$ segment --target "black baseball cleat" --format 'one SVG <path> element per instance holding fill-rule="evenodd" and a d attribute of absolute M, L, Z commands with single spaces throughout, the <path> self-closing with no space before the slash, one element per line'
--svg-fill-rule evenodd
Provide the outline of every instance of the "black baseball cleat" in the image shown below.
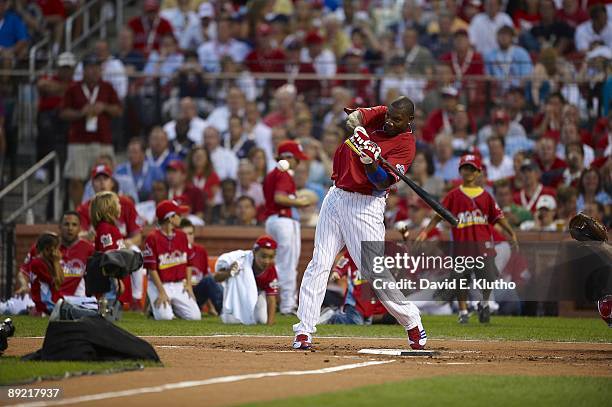
<path fill-rule="evenodd" d="M 489 323 L 490 321 L 490 308 L 488 304 L 483 306 L 481 303 L 478 303 L 478 310 L 479 322 L 482 323 Z"/>

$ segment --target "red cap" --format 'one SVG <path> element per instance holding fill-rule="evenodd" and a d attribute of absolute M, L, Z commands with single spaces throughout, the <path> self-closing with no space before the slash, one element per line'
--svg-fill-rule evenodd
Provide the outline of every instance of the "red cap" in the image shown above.
<path fill-rule="evenodd" d="M 309 158 L 303 151 L 302 146 L 298 143 L 292 140 L 288 140 L 280 143 L 278 147 L 278 155 L 281 156 L 290 155 L 295 158 L 299 160 L 308 160 Z"/>
<path fill-rule="evenodd" d="M 261 235 L 256 241 L 254 247 L 254 249 L 262 248 L 271 249 L 276 249 L 277 247 L 277 242 L 269 235 Z"/>
<path fill-rule="evenodd" d="M 105 175 L 109 177 L 112 177 L 113 172 L 112 171 L 107 165 L 98 165 L 93 168 L 91 175 L 91 180 L 95 179 L 98 175 Z"/>
<path fill-rule="evenodd" d="M 324 42 L 324 38 L 316 31 L 311 31 L 306 35 L 305 39 L 305 43 L 308 45 L 316 45 L 321 44 Z"/>
<path fill-rule="evenodd" d="M 160 7 L 159 1 L 157 0 L 145 0 L 143 6 L 145 12 L 158 11 Z"/>
<path fill-rule="evenodd" d="M 186 168 L 184 163 L 180 160 L 172 160 L 168 163 L 167 168 L 170 169 L 178 171 L 186 172 Z"/>
<path fill-rule="evenodd" d="M 471 165 L 475 168 L 480 171 L 483 169 L 481 159 L 476 155 L 472 154 L 468 154 L 463 156 L 462 156 L 460 160 L 459 167 L 460 168 L 464 165 Z"/>
<path fill-rule="evenodd" d="M 160 222 L 175 214 L 184 214 L 189 213 L 189 208 L 186 206 L 179 205 L 176 201 L 172 200 L 164 200 L 159 203 L 156 208 L 156 216 L 159 222 Z"/>

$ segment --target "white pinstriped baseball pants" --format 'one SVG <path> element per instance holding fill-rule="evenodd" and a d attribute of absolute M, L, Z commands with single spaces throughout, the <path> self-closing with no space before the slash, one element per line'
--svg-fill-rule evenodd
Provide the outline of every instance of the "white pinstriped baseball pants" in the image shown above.
<path fill-rule="evenodd" d="M 315 332 L 330 272 L 336 256 L 345 244 L 356 265 L 361 266 L 361 241 L 385 241 L 384 212 L 387 199 L 378 197 L 349 192 L 335 187 L 331 187 L 323 202 L 316 228 L 313 257 L 306 270 L 302 280 L 299 297 L 298 317 L 301 321 L 292 327 L 297 334 L 311 334 Z M 421 323 L 419 310 L 414 304 L 406 300 L 401 292 L 394 293 L 394 298 L 402 298 L 402 301 L 385 301 L 379 291 L 375 289 L 376 293 L 386 308 L 406 330 L 413 328 Z"/>

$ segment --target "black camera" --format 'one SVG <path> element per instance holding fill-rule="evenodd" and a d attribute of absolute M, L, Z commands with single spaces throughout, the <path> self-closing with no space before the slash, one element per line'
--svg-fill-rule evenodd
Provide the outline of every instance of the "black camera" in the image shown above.
<path fill-rule="evenodd" d="M 11 319 L 7 317 L 0 325 L 0 355 L 7 349 L 8 345 L 8 338 L 14 336 L 15 328 Z"/>

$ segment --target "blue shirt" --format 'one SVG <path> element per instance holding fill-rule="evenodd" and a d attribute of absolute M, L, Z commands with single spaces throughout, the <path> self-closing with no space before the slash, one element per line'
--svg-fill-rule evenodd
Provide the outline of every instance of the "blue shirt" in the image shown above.
<path fill-rule="evenodd" d="M 11 11 L 6 11 L 4 17 L 0 23 L 0 47 L 7 48 L 13 48 L 18 41 L 28 40 L 28 35 L 26 27 L 21 18 L 15 13 Z"/>
<path fill-rule="evenodd" d="M 129 162 L 123 163 L 117 166 L 115 173 L 121 175 L 130 176 L 133 180 L 138 193 L 139 201 L 144 201 L 148 200 L 151 194 L 154 181 L 163 181 L 165 177 L 160 168 L 150 165 L 146 160 L 143 164 L 142 170 L 138 173 L 134 173 Z"/>
<path fill-rule="evenodd" d="M 517 46 L 511 46 L 506 52 L 499 49 L 494 50 L 485 55 L 485 59 L 486 73 L 502 80 L 504 89 L 511 86 L 520 86 L 521 78 L 531 75 L 533 68 L 532 62 L 528 53 L 524 48 Z"/>
<path fill-rule="evenodd" d="M 442 179 L 447 182 L 457 179 L 460 177 L 458 169 L 460 158 L 458 157 L 452 157 L 443 165 L 436 160 L 434 162 L 435 171 L 434 175 Z"/>

